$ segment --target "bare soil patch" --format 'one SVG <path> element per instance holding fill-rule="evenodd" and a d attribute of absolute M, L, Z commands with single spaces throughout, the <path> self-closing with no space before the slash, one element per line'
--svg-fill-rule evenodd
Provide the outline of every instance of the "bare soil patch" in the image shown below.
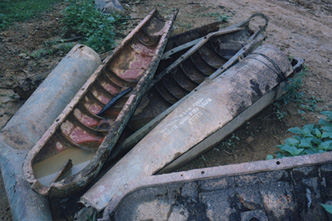
<path fill-rule="evenodd" d="M 267 15 L 270 20 L 267 30 L 265 43 L 277 45 L 287 56 L 303 57 L 311 74 L 304 78 L 303 92 L 308 96 L 313 96 L 324 101 L 318 103 L 314 112 L 306 111 L 306 114 L 300 114 L 296 105 L 292 103 L 282 108 L 288 113 L 281 122 L 274 117 L 272 106 L 266 109 L 238 130 L 228 140 L 182 168 L 182 170 L 245 162 L 265 159 L 267 154 L 273 154 L 276 150 L 275 145 L 279 144 L 286 138 L 291 135 L 285 132 L 289 127 L 300 126 L 305 124 L 318 122 L 320 110 L 332 110 L 332 3 L 328 0 L 321 0 L 313 2 L 308 0 L 245 0 L 219 1 L 185 0 L 181 1 L 167 0 L 145 0 L 131 1 L 121 1 L 131 18 L 128 30 L 132 28 L 149 12 L 156 7 L 164 14 L 169 14 L 174 7 L 180 9 L 175 25 L 174 34 L 215 21 L 218 13 L 229 16 L 229 22 L 224 25 L 234 24 L 247 18 L 253 13 L 261 12 Z M 60 11 L 65 5 L 59 4 L 50 12 L 40 18 L 21 23 L 17 23 L 8 30 L 0 33 L 0 80 L 0 129 L 13 116 L 28 96 L 21 98 L 13 89 L 27 79 L 37 74 L 50 73 L 64 55 L 57 52 L 51 55 L 42 55 L 37 59 L 31 58 L 31 52 L 45 48 L 45 41 L 52 41 L 60 38 L 61 28 L 60 20 L 61 16 Z M 6 200 L 4 188 L 0 179 L 0 220 L 11 220 L 10 210 Z"/>

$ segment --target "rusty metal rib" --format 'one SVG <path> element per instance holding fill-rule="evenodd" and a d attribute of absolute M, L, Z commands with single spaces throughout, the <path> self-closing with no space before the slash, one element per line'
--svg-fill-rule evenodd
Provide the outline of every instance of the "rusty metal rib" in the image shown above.
<path fill-rule="evenodd" d="M 118 87 L 120 88 L 127 87 L 132 87 L 136 85 L 136 83 L 134 82 L 130 82 L 126 81 L 119 77 L 118 76 L 117 74 L 113 72 L 109 66 L 108 65 L 105 69 L 106 72 L 103 73 L 105 73 L 104 76 L 106 77 L 114 84 Z"/>
<path fill-rule="evenodd" d="M 176 82 L 187 91 L 189 92 L 193 90 L 198 84 L 194 83 L 183 71 L 181 68 L 177 68 L 171 75 Z"/>
<path fill-rule="evenodd" d="M 97 80 L 103 81 L 107 84 L 111 85 L 114 89 L 118 91 L 119 89 L 120 91 L 121 87 L 113 82 L 112 80 L 107 77 L 105 72 L 103 72 L 102 74 L 101 72 L 99 79 Z M 113 94 L 110 90 L 109 93 Z M 100 84 L 102 84 L 101 81 Z M 105 89 L 108 91 L 106 88 Z"/>
<path fill-rule="evenodd" d="M 169 92 L 169 91 L 166 87 L 162 82 L 158 82 L 156 86 L 154 88 L 164 100 L 170 104 L 173 104 L 177 102 L 178 98 L 177 97 L 173 97 L 175 96 Z"/>
<path fill-rule="evenodd" d="M 135 38 L 136 39 L 142 44 L 146 46 L 147 46 L 151 47 L 156 46 L 160 39 L 160 38 L 159 34 L 158 36 L 152 36 L 148 34 L 144 31 L 139 31 L 141 32 L 138 32 Z"/>
<path fill-rule="evenodd" d="M 81 102 L 76 106 L 75 110 L 76 109 L 80 111 L 80 113 L 84 114 L 89 117 L 97 121 L 101 120 L 102 118 L 100 117 L 95 114 L 91 113 L 85 105 Z"/>
<path fill-rule="evenodd" d="M 193 61 L 192 62 L 196 68 L 197 69 L 203 74 L 207 77 L 217 69 L 211 66 L 203 59 L 199 53 L 195 53 L 189 58 Z"/>
<path fill-rule="evenodd" d="M 106 97 L 110 100 L 115 96 L 117 95 L 115 93 L 115 95 L 106 90 L 101 84 L 97 79 L 92 87 L 92 90 L 94 87 L 95 91 L 97 91 L 102 95 Z"/>
<path fill-rule="evenodd" d="M 198 50 L 188 59 L 183 62 L 184 63 L 191 62 L 188 60 L 194 61 L 195 66 L 190 66 L 190 73 L 202 73 L 206 76 L 209 76 L 209 74 L 213 73 L 227 61 L 222 58 L 212 50 L 211 46 L 204 45 Z M 189 76 L 184 73 L 185 77 L 181 79 L 181 74 L 179 70 L 182 70 L 177 67 L 169 74 L 164 77 L 161 81 L 170 94 L 172 94 L 175 98 L 179 100 L 187 94 L 191 92 L 197 85 L 193 85 L 190 80 Z M 187 88 L 187 82 L 191 83 L 191 87 Z M 196 68 L 199 72 L 192 71 Z"/>
<path fill-rule="evenodd" d="M 222 58 L 219 54 L 214 51 L 210 44 L 211 43 L 207 43 L 198 51 L 200 54 L 203 60 L 209 65 L 216 69 L 220 67 L 222 65 L 227 62 L 228 59 L 226 59 Z"/>
<path fill-rule="evenodd" d="M 62 143 L 61 144 L 67 148 L 76 148 L 86 150 L 91 152 L 95 152 L 97 149 L 98 148 L 93 148 L 85 146 L 72 142 L 68 137 L 61 132 L 63 131 L 58 131 L 54 134 L 58 141 Z"/>
<path fill-rule="evenodd" d="M 79 127 L 83 129 L 83 130 L 88 132 L 89 134 L 93 134 L 93 135 L 101 137 L 102 136 L 106 136 L 107 132 L 107 130 L 95 129 L 97 128 L 90 127 L 83 124 L 82 121 L 78 120 L 76 116 L 72 113 L 69 117 L 70 120 L 67 120 L 70 122 L 74 125 Z"/>
<path fill-rule="evenodd" d="M 92 92 L 90 89 L 89 92 L 88 90 L 85 96 L 90 100 L 100 106 L 104 106 L 105 104 L 98 99 Z"/>
<path fill-rule="evenodd" d="M 198 85 L 203 82 L 206 76 L 201 73 L 199 69 L 193 68 L 192 69 L 190 68 L 195 66 L 194 65 L 190 59 L 188 59 L 187 62 L 185 62 L 179 66 L 184 73 L 190 80 Z"/>
<path fill-rule="evenodd" d="M 234 54 L 244 46 L 244 44 L 237 42 L 232 42 L 233 46 L 228 48 L 227 49 L 228 54 L 223 54 L 220 47 L 218 52 L 218 44 L 212 39 L 209 43 L 211 47 L 214 51 L 217 54 L 222 58 L 226 60 L 226 61 L 230 59 Z M 237 47 L 236 47 L 233 45 L 237 45 Z M 226 50 L 225 51 L 226 53 Z"/>
<path fill-rule="evenodd" d="M 175 82 L 173 81 L 169 75 L 167 76 L 165 76 L 161 81 L 162 83 L 168 91 L 171 94 L 178 100 L 182 98 L 184 96 L 181 96 L 187 92 Z"/>

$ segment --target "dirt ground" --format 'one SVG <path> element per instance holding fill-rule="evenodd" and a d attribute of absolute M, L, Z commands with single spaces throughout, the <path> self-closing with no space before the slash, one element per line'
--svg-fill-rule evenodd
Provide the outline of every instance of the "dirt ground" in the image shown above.
<path fill-rule="evenodd" d="M 311 74 L 304 78 L 304 86 L 302 91 L 309 97 L 314 97 L 314 101 L 319 101 L 315 110 L 311 111 L 304 110 L 305 114 L 298 113 L 299 108 L 294 104 L 289 104 L 282 109 L 288 114 L 281 121 L 277 120 L 271 107 L 266 109 L 248 122 L 231 136 L 228 140 L 182 168 L 183 170 L 259 160 L 265 159 L 267 154 L 273 154 L 276 150 L 275 145 L 279 144 L 291 134 L 285 132 L 289 127 L 300 126 L 310 123 L 317 123 L 320 116 L 320 111 L 332 109 L 332 4 L 330 0 L 318 0 L 314 2 L 309 0 L 223 0 L 184 0 L 180 1 L 170 0 L 138 0 L 134 1 L 124 0 L 122 4 L 131 18 L 129 30 L 152 9 L 157 8 L 166 16 L 174 8 L 180 8 L 173 32 L 177 33 L 215 21 L 217 13 L 229 16 L 229 22 L 224 25 L 234 24 L 247 18 L 254 12 L 261 12 L 269 17 L 269 23 L 266 33 L 265 43 L 276 45 L 286 54 L 291 57 L 302 57 Z M 12 90 L 27 80 L 37 74 L 47 74 L 54 68 L 64 55 L 59 52 L 49 55 L 42 54 L 37 60 L 30 56 L 32 52 L 45 48 L 45 42 L 60 39 L 61 26 L 60 21 L 61 17 L 60 10 L 65 6 L 58 4 L 54 10 L 47 13 L 41 18 L 13 25 L 9 30 L 0 33 L 0 130 L 5 124 L 11 118 L 24 102 L 27 96 L 21 97 Z M 11 220 L 10 210 L 6 200 L 4 187 L 0 178 L 0 220 Z"/>

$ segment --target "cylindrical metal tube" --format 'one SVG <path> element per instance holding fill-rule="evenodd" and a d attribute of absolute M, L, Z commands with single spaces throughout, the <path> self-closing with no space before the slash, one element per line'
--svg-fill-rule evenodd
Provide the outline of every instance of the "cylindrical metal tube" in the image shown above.
<path fill-rule="evenodd" d="M 57 66 L 5 126 L 0 135 L 0 164 L 5 187 L 14 220 L 52 220 L 52 216 L 49 207 L 47 199 L 32 191 L 29 184 L 26 181 L 23 176 L 22 166 L 24 158 L 28 152 L 52 123 L 89 77 L 99 65 L 101 61 L 97 53 L 87 46 L 77 44 Z"/>

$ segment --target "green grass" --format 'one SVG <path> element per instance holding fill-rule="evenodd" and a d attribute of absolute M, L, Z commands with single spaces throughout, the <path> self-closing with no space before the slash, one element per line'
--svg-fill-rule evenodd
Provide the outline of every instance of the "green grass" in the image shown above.
<path fill-rule="evenodd" d="M 0 3 L 0 31 L 4 30 L 9 26 L 13 24 L 13 22 L 22 21 L 38 17 L 41 13 L 51 9 L 51 6 L 56 3 L 63 2 L 63 0 L 1 0 Z"/>

